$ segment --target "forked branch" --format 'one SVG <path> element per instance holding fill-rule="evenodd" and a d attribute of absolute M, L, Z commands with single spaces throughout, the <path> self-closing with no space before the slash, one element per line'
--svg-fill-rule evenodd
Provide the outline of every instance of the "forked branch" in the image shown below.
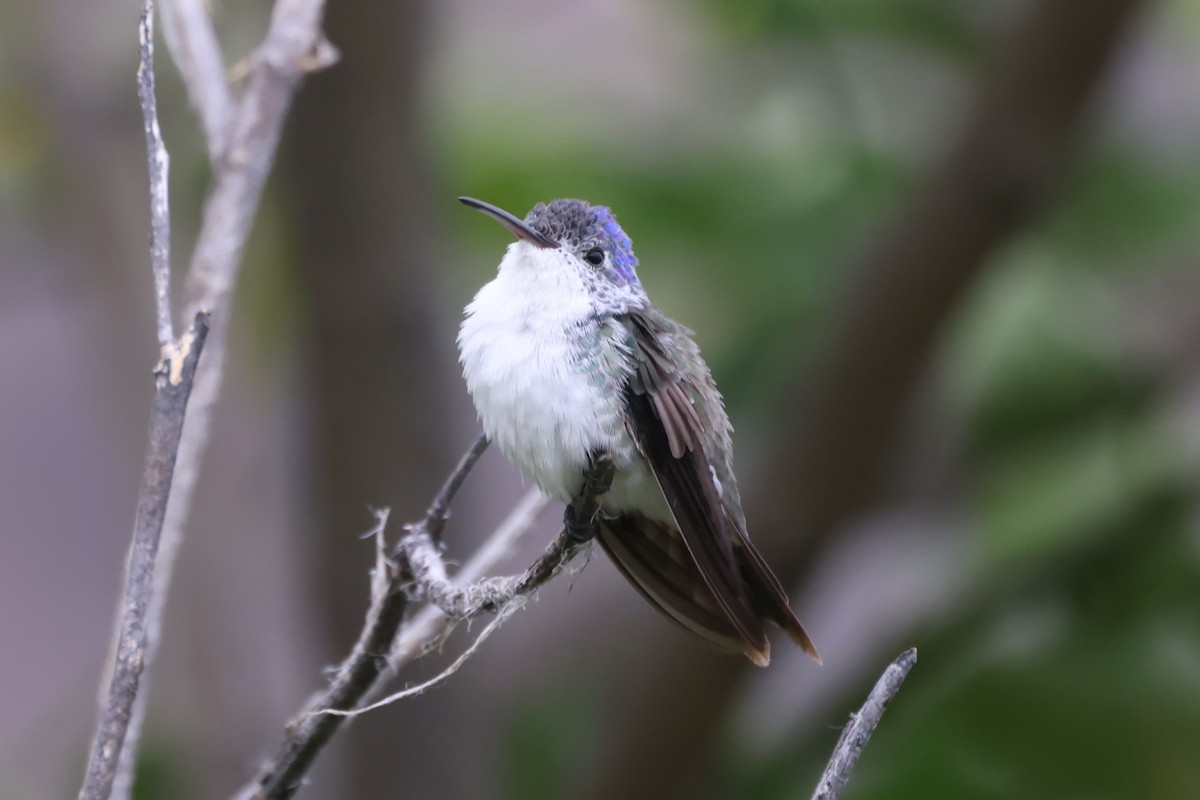
<path fill-rule="evenodd" d="M 177 57 L 184 81 L 201 117 L 215 174 L 187 281 L 189 299 L 184 315 L 192 327 L 176 340 L 171 319 L 168 184 L 168 158 L 159 127 L 155 95 L 154 0 L 145 0 L 139 27 L 138 91 L 142 109 L 150 177 L 151 248 L 156 304 L 156 326 L 161 355 L 144 479 L 139 498 L 127 574 L 102 694 L 103 702 L 80 797 L 95 800 L 129 796 L 146 693 L 145 686 L 157 648 L 162 610 L 209 427 L 209 413 L 219 390 L 228 297 L 290 102 L 303 76 L 332 62 L 337 54 L 319 33 L 324 0 L 276 0 L 269 31 L 252 58 L 244 92 L 236 102 L 225 74 L 216 37 L 202 3 L 191 0 L 167 0 L 167 39 Z M 208 344 L 203 363 L 197 361 L 206 340 Z M 191 410 L 184 426 L 184 408 Z"/>
<path fill-rule="evenodd" d="M 449 578 L 438 544 L 454 495 L 486 447 L 488 441 L 481 435 L 464 455 L 421 520 L 406 526 L 392 562 L 383 557 L 382 538 L 388 512 L 381 512 L 375 532 L 380 550 L 372 582 L 372 599 L 363 630 L 349 656 L 336 669 L 328 687 L 310 699 L 285 727 L 286 737 L 276 757 L 260 771 L 259 776 L 236 796 L 242 800 L 293 797 L 321 750 L 350 717 L 367 709 L 363 705 L 408 661 L 440 643 L 457 623 L 490 613 L 503 614 L 555 576 L 586 544 L 562 530 L 538 560 L 520 575 L 471 582 L 499 558 L 516 538 L 528 529 L 546 500 L 534 491 L 525 497 L 454 581 Z M 573 505 L 575 519 L 592 522 L 599 511 L 600 500 L 611 481 L 613 470 L 612 458 L 598 457 L 585 475 L 584 489 Z M 418 598 L 428 598 L 436 604 L 404 625 L 410 604 Z"/>

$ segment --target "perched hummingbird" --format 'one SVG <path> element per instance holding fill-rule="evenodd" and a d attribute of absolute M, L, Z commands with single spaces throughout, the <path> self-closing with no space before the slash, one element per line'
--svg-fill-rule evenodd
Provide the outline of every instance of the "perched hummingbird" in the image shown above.
<path fill-rule="evenodd" d="M 535 206 L 523 220 L 488 203 L 462 196 L 460 201 L 491 216 L 518 237 L 507 249 L 494 280 L 484 285 L 467 308 L 457 341 L 465 380 L 487 437 L 547 494 L 569 505 L 582 488 L 585 471 L 595 454 L 610 453 L 616 469 L 594 530 L 603 550 L 646 599 L 674 622 L 725 651 L 742 653 L 759 666 L 768 665 L 770 650 L 764 623 L 774 622 L 819 663 L 817 650 L 790 608 L 785 591 L 748 538 L 732 463 L 731 427 L 711 374 L 688 330 L 663 314 L 650 302 L 635 272 L 637 261 L 629 239 L 608 208 L 569 198 Z"/>

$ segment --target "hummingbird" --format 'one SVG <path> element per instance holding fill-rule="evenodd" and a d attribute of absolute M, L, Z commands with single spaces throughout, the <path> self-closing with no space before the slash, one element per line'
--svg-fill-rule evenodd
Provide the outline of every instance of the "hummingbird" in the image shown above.
<path fill-rule="evenodd" d="M 632 243 L 608 208 L 570 198 L 537 205 L 522 219 L 486 202 L 462 196 L 458 200 L 503 224 L 514 236 L 493 280 L 483 286 L 466 309 L 457 340 L 464 379 L 487 437 L 547 495 L 568 504 L 568 533 L 572 533 L 569 503 L 582 489 L 586 469 L 598 453 L 611 455 L 616 469 L 594 525 L 584 526 L 627 579 L 657 609 L 680 626 L 723 651 L 743 654 L 760 667 L 771 658 L 765 623 L 774 623 L 819 664 L 817 649 L 791 609 L 783 588 L 749 538 L 732 465 L 731 426 L 720 394 L 690 330 L 672 320 L 651 303 L 638 279 Z"/>

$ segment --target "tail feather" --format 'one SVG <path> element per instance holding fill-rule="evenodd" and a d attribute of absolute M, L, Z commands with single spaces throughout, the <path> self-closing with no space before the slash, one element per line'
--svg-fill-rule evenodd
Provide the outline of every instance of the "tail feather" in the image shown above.
<path fill-rule="evenodd" d="M 795 643 L 818 664 L 823 663 L 818 651 L 810 637 L 791 609 L 786 593 L 764 559 L 746 535 L 734 525 L 730 525 L 738 534 L 740 546 L 738 553 L 745 556 L 741 559 L 743 564 L 751 567 L 753 577 L 746 575 L 749 584 L 757 589 L 756 594 L 757 605 L 761 612 L 782 628 Z"/>
<path fill-rule="evenodd" d="M 737 653 L 743 650 L 743 640 L 721 610 L 705 584 L 699 571 L 689 557 L 678 532 L 664 524 L 650 520 L 638 514 L 627 514 L 614 518 L 601 520 L 598 541 L 618 569 L 651 605 L 677 624 L 723 651 Z"/>
<path fill-rule="evenodd" d="M 709 587 L 686 547 L 679 531 L 672 526 L 649 519 L 639 514 L 624 514 L 601 520 L 598 541 L 620 571 L 650 604 L 674 622 L 722 651 L 743 654 L 757 666 L 766 666 L 770 659 L 770 647 L 761 623 L 769 620 L 782 628 L 794 642 L 820 664 L 821 659 L 810 638 L 789 607 L 786 594 L 760 555 L 746 537 L 740 535 L 734 550 L 744 591 L 740 593 L 742 619 L 751 618 L 759 621 L 749 637 L 734 625 Z"/>

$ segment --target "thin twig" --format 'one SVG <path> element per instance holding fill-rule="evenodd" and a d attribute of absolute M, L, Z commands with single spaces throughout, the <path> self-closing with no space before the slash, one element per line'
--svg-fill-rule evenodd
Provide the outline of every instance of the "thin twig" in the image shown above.
<path fill-rule="evenodd" d="M 143 117 L 149 175 L 151 220 L 150 247 L 155 293 L 157 330 L 159 345 L 165 351 L 174 341 L 174 336 L 169 294 L 170 288 L 170 228 L 168 190 L 169 156 L 163 142 L 157 112 L 154 58 L 154 0 L 146 0 L 139 22 L 139 46 L 138 91 Z"/>
<path fill-rule="evenodd" d="M 337 52 L 322 36 L 320 29 L 324 0 L 277 0 L 266 38 L 253 54 L 245 91 L 230 122 L 226 150 L 216 170 L 215 183 L 205 203 L 204 219 L 192 257 L 185 290 L 188 311 L 201 308 L 223 308 L 236 279 L 242 253 L 295 91 L 306 74 L 325 68 L 337 60 Z"/>
<path fill-rule="evenodd" d="M 139 22 L 139 46 L 138 89 L 147 148 L 151 218 L 150 251 L 155 294 L 156 326 L 161 355 L 164 359 L 177 352 L 170 300 L 170 275 L 169 156 L 162 138 L 157 111 L 155 62 L 154 57 L 154 1 L 146 0 Z M 136 751 L 144 716 L 148 677 L 144 655 L 138 693 L 134 698 L 118 759 L 117 769 L 110 790 L 110 797 L 129 798 L 132 789 L 133 755 Z M 157 631 L 158 607 L 162 604 L 155 599 L 165 588 L 156 569 L 151 586 L 146 616 L 145 652 L 153 652 Z M 162 538 L 160 531 L 158 557 L 163 557 Z M 111 679 L 111 664 L 101 685 Z"/>
<path fill-rule="evenodd" d="M 148 608 L 154 585 L 154 569 L 186 411 L 199 357 L 208 332 L 207 314 L 197 314 L 191 328 L 182 336 L 175 354 L 164 356 L 155 371 L 156 389 L 143 480 L 139 495 L 121 608 L 121 616 L 114 644 L 108 691 L 93 743 L 83 784 L 79 796 L 83 800 L 104 800 L 109 797 L 134 708 L 144 667 Z"/>
<path fill-rule="evenodd" d="M 486 445 L 478 438 L 460 461 L 421 520 L 408 526 L 397 548 L 395 565 L 379 556 L 372 580 L 372 600 L 363 630 L 349 657 L 337 668 L 328 688 L 313 698 L 286 726 L 287 737 L 280 752 L 253 782 L 235 796 L 241 800 L 273 800 L 292 797 L 323 747 L 349 717 L 366 710 L 359 704 L 377 692 L 401 665 L 443 640 L 456 623 L 487 613 L 498 614 L 467 651 L 435 679 L 374 704 L 371 708 L 428 688 L 452 674 L 477 648 L 533 592 L 556 574 L 586 543 L 561 532 L 534 565 L 516 577 L 488 579 L 464 586 L 446 578 L 445 566 L 433 540 L 433 531 L 442 531 L 454 495 Z M 511 540 L 528 528 L 544 501 L 528 496 L 522 500 L 464 572 L 471 578 L 487 569 L 490 550 L 497 558 L 507 545 L 497 545 L 495 540 Z M 575 518 L 590 524 L 599 512 L 600 497 L 607 489 L 614 471 L 611 457 L 598 458 L 586 474 L 584 488 L 574 504 Z M 404 633 L 399 632 L 415 581 L 418 585 L 416 593 L 440 600 L 451 613 L 432 619 L 423 613 Z M 373 534 L 381 537 L 387 516 L 382 513 Z M 422 565 L 411 564 L 414 553 Z"/>
<path fill-rule="evenodd" d="M 516 504 L 507 517 L 485 541 L 472 557 L 456 573 L 454 579 L 460 586 L 476 581 L 511 551 L 518 538 L 528 531 L 537 516 L 548 503 L 548 497 L 534 487 Z M 403 626 L 388 658 L 388 669 L 394 674 L 404 665 L 444 640 L 458 623 L 433 605 L 427 605 Z"/>
<path fill-rule="evenodd" d="M 344 718 L 315 712 L 324 709 L 352 709 L 390 673 L 387 657 L 380 657 L 390 652 L 409 605 L 404 589 L 405 580 L 399 571 L 389 566 L 381 551 L 372 581 L 372 598 L 362 633 L 349 655 L 335 671 L 328 687 L 306 703 L 305 708 L 287 724 L 285 741 L 275 759 L 262 770 L 254 781 L 238 793 L 238 798 L 289 798 L 298 789 L 303 777 L 327 742 L 345 722 Z M 449 505 L 486 446 L 486 438 L 480 436 L 469 448 L 444 483 L 418 526 L 425 530 L 441 530 L 449 513 Z M 387 514 L 382 512 L 373 533 L 380 543 Z"/>
<path fill-rule="evenodd" d="M 884 671 L 859 711 L 851 715 L 849 723 L 844 729 L 813 795 L 813 800 L 836 800 L 849 779 L 852 771 L 862 751 L 879 722 L 885 709 L 898 692 L 909 672 L 917 660 L 917 649 L 910 648 L 897 657 Z"/>
<path fill-rule="evenodd" d="M 435 542 L 440 541 L 451 503 L 466 477 L 488 446 L 489 442 L 487 435 L 481 432 L 473 444 L 464 454 L 452 472 L 449 480 L 444 484 L 426 513 L 425 519 L 429 521 L 428 528 Z"/>
<path fill-rule="evenodd" d="M 439 575 L 426 574 L 416 579 L 435 602 L 433 608 L 441 613 L 444 625 L 432 632 L 432 636 L 420 643 L 420 652 L 426 652 L 440 645 L 458 623 L 471 620 L 486 613 L 494 613 L 494 617 L 466 650 L 449 665 L 432 678 L 389 695 L 380 700 L 349 710 L 322 708 L 311 714 L 353 717 L 422 693 L 444 682 L 458 671 L 465 662 L 478 651 L 483 642 L 524 606 L 530 595 L 559 573 L 579 551 L 590 546 L 590 542 L 571 538 L 563 529 L 534 564 L 518 576 L 489 578 L 473 583 L 451 582 L 444 577 L 444 570 L 438 570 Z M 389 667 L 394 668 L 397 659 L 389 658 Z M 422 543 L 412 549 L 416 551 L 427 546 Z"/>
<path fill-rule="evenodd" d="M 398 545 L 397 555 L 401 557 L 400 571 L 411 575 L 420 593 L 427 597 L 450 618 L 457 621 L 467 621 L 485 613 L 498 612 L 513 599 L 529 595 L 555 576 L 572 557 L 591 542 L 573 537 L 563 528 L 538 560 L 520 575 L 485 579 L 462 587 L 448 579 L 444 562 L 428 526 L 419 524 L 410 526 Z M 572 504 L 576 519 L 591 524 L 599 512 L 601 498 L 608 491 L 614 472 L 614 462 L 610 455 L 606 455 L 594 460 L 585 474 L 585 483 L 579 495 Z"/>
<path fill-rule="evenodd" d="M 202 0 L 163 0 L 161 11 L 163 35 L 172 58 L 180 72 L 189 98 L 202 126 L 211 163 L 215 166 L 220 161 L 230 129 L 230 121 L 235 110 L 234 97 L 225 74 L 224 61 L 216 35 L 209 18 L 208 5 Z"/>
<path fill-rule="evenodd" d="M 427 690 L 443 683 L 452 676 L 478 651 L 482 644 L 512 616 L 523 607 L 528 598 L 526 595 L 517 595 L 509 598 L 503 605 L 496 609 L 495 615 L 483 630 L 468 647 L 449 665 L 432 678 L 389 695 L 378 701 L 349 710 L 326 708 L 310 712 L 316 715 L 326 715 L 344 717 L 355 717 L 359 715 L 423 693 Z"/>

